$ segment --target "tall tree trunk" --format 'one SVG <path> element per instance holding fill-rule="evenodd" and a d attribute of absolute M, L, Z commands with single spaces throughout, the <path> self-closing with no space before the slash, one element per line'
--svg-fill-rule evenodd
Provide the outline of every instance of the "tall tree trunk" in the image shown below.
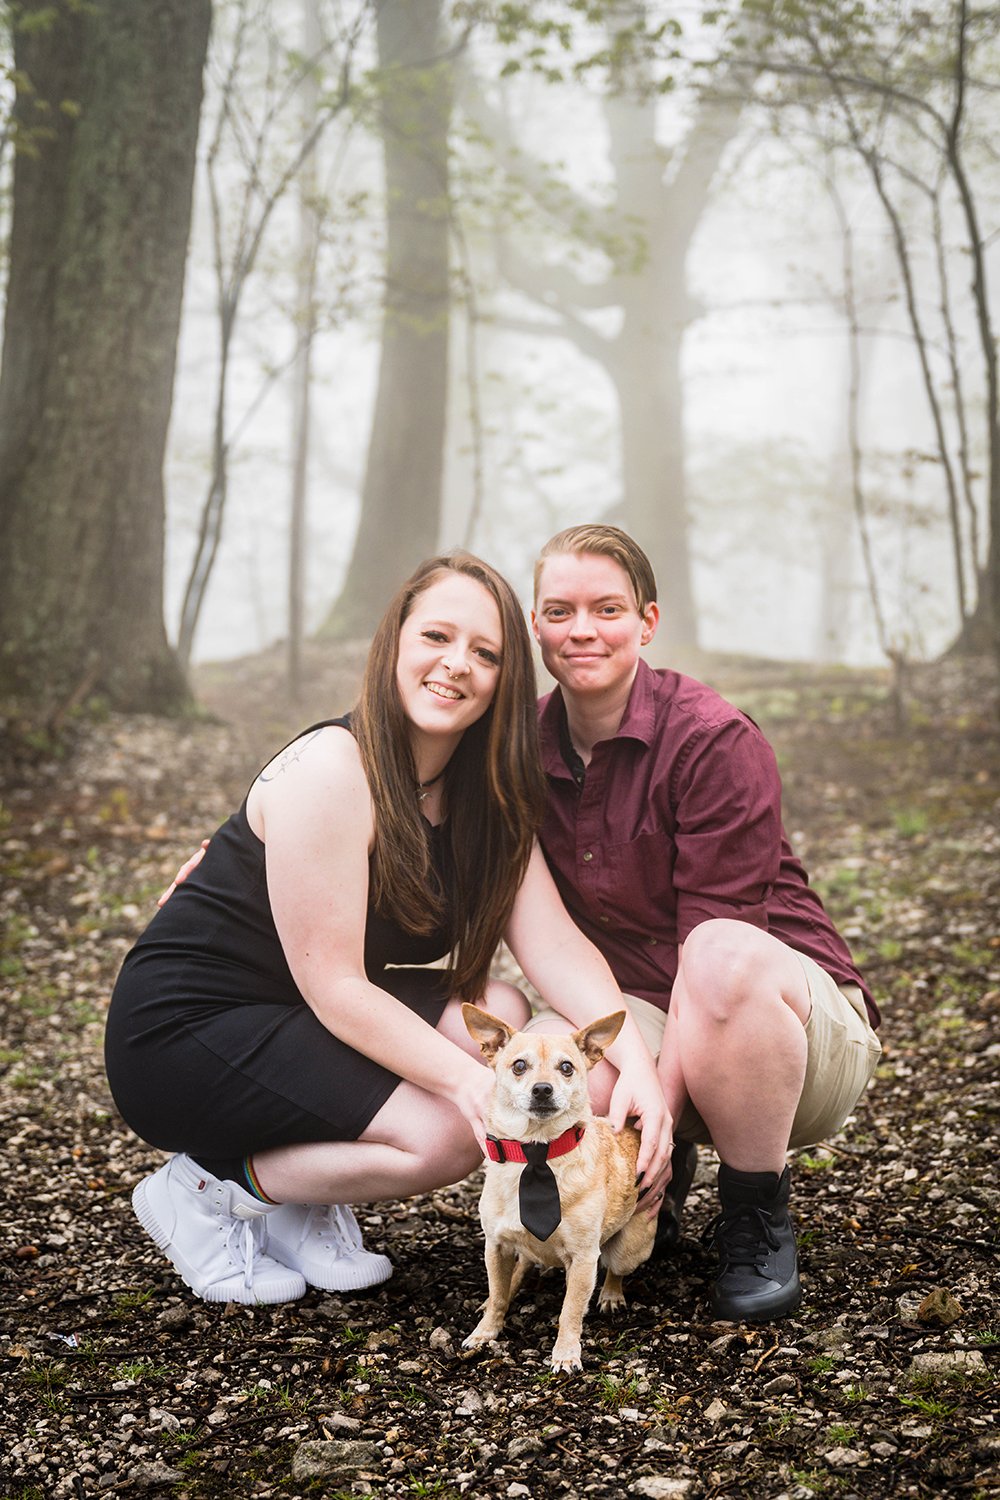
<path fill-rule="evenodd" d="M 548 177 L 527 154 L 516 149 L 505 122 L 470 91 L 468 109 L 502 148 L 509 172 L 540 202 L 561 218 L 568 235 L 613 234 L 630 245 L 602 283 L 581 280 L 566 267 L 529 261 L 503 242 L 502 267 L 506 280 L 544 307 L 548 318 L 537 331 L 564 334 L 587 357 L 601 365 L 614 385 L 619 411 L 622 497 L 613 514 L 648 552 L 656 574 L 664 620 L 663 643 L 673 653 L 697 646 L 697 620 L 692 581 L 686 485 L 682 359 L 684 335 L 698 311 L 687 291 L 687 261 L 693 237 L 706 210 L 722 154 L 738 128 L 746 91 L 702 97 L 695 107 L 687 136 L 671 151 L 660 144 L 656 135 L 658 94 L 647 77 L 619 79 L 604 100 L 615 194 L 613 209 L 607 215 L 564 187 L 554 200 Z M 610 336 L 598 331 L 586 313 L 613 307 L 621 308 L 620 330 Z M 554 313 L 562 320 L 558 327 L 548 321 Z"/>
<path fill-rule="evenodd" d="M 162 605 L 164 506 L 162 463 L 171 404 L 202 86 L 211 11 L 210 0 L 93 0 L 86 6 L 30 0 L 22 9 L 40 25 L 15 27 L 15 65 L 30 86 L 21 89 L 17 105 L 18 127 L 29 130 L 43 117 L 52 130 L 16 156 L 9 274 L 0 393 L 0 642 L 0 689 L 32 702 L 57 704 L 92 688 L 121 709 L 169 709 L 186 699 L 185 677 L 167 643 Z"/>
<path fill-rule="evenodd" d="M 654 569 L 663 617 L 663 637 L 668 653 L 697 645 L 697 620 L 692 586 L 686 496 L 684 417 L 681 371 L 684 325 L 658 327 L 654 339 L 645 331 L 629 327 L 627 319 L 614 352 L 611 372 L 617 386 L 620 421 L 623 502 L 621 522 L 646 550 Z"/>
<path fill-rule="evenodd" d="M 616 192 L 616 214 L 621 224 L 640 228 L 643 242 L 633 273 L 619 277 L 622 320 L 619 336 L 608 346 L 608 367 L 619 397 L 624 525 L 648 552 L 657 579 L 668 650 L 697 646 L 697 616 L 692 580 L 685 455 L 685 415 L 681 366 L 685 334 L 697 311 L 687 292 L 687 260 L 691 242 L 705 211 L 720 158 L 737 125 L 741 109 L 705 100 L 696 111 L 688 137 L 678 149 L 676 169 L 666 181 L 664 152 L 656 136 L 656 99 L 626 89 L 605 99 Z"/>
<path fill-rule="evenodd" d="M 322 632 L 343 638 L 368 635 L 376 624 L 387 596 L 437 544 L 441 507 L 448 365 L 449 311 L 449 257 L 448 134 L 453 94 L 452 65 L 440 59 L 440 0 L 379 0 L 377 9 L 382 125 L 387 201 L 387 260 L 381 359 L 359 524 L 344 586 Z"/>
<path fill-rule="evenodd" d="M 293 370 L 292 483 L 290 501 L 288 598 L 288 679 L 291 696 L 298 702 L 302 688 L 302 654 L 307 586 L 306 561 L 308 466 L 310 447 L 312 356 L 316 327 L 316 285 L 320 225 L 316 199 L 318 180 L 315 153 L 303 165 L 299 180 L 298 222 L 299 236 L 296 287 L 298 349 Z M 302 34 L 304 56 L 317 57 L 324 42 L 317 0 L 302 0 Z M 319 80 L 315 72 L 303 81 L 303 122 L 306 133 L 313 127 L 319 115 Z"/>
<path fill-rule="evenodd" d="M 980 229 L 978 208 L 962 153 L 963 111 L 968 80 L 966 74 L 968 39 L 969 7 L 961 0 L 956 14 L 955 103 L 947 138 L 947 160 L 960 198 L 968 233 L 968 247 L 973 269 L 972 290 L 986 379 L 987 471 L 987 497 L 989 524 L 988 554 L 985 567 L 979 574 L 978 602 L 952 649 L 958 652 L 988 650 L 1000 661 L 1000 370 L 992 309 L 988 290 L 986 242 Z"/>
<path fill-rule="evenodd" d="M 849 636 L 854 566 L 853 530 L 856 526 L 867 592 L 878 646 L 888 657 L 891 647 L 873 553 L 869 511 L 864 478 L 862 425 L 865 408 L 863 399 L 878 338 L 879 310 L 869 313 L 864 330 L 861 323 L 854 226 L 838 187 L 832 158 L 822 178 L 840 230 L 843 310 L 846 326 L 846 377 L 843 390 L 844 410 L 827 479 L 828 509 L 819 527 L 819 568 L 817 630 L 812 655 L 820 663 L 842 662 Z M 885 285 L 888 278 L 888 266 L 880 265 L 869 271 L 869 286 Z"/>

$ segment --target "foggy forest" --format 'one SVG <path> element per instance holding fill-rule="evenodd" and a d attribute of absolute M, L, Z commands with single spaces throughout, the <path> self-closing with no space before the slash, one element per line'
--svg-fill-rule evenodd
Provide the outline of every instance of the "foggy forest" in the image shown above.
<path fill-rule="evenodd" d="M 0 1490 L 5 1500 L 87 1496 L 379 1496 L 1000 1497 L 996 1144 L 1000 995 L 1000 554 L 1000 6 L 959 0 L 4 0 L 0 14 L 0 1168 L 14 1191 L 0 1218 Z M 472 1361 L 460 1343 L 485 1292 L 476 1174 L 448 1189 L 359 1208 L 366 1236 L 397 1268 L 386 1286 L 271 1308 L 196 1304 L 142 1239 L 127 1207 L 134 1182 L 160 1160 L 118 1117 L 102 1070 L 102 1033 L 116 973 L 178 867 L 229 816 L 260 766 L 307 723 L 350 709 L 383 607 L 423 557 L 460 547 L 499 568 L 530 611 L 534 559 L 554 532 L 590 521 L 623 527 L 651 558 L 662 618 L 646 660 L 705 681 L 754 719 L 776 750 L 791 838 L 883 1008 L 882 1063 L 844 1132 L 795 1156 L 805 1300 L 794 1320 L 762 1329 L 712 1319 L 701 1241 L 712 1194 L 704 1149 L 675 1258 L 645 1267 L 618 1322 L 588 1315 L 583 1374 L 552 1376 L 544 1355 L 561 1297 L 542 1278 L 492 1351 Z M 496 972 L 525 983 L 505 946 Z"/>
<path fill-rule="evenodd" d="M 31 659 L 71 695 L 84 677 L 128 707 L 195 661 L 234 658 L 285 640 L 292 664 L 304 638 L 361 638 L 414 561 L 438 547 L 464 545 L 489 557 L 524 590 L 538 545 L 565 524 L 618 519 L 651 553 L 666 613 L 665 651 L 742 649 L 767 658 L 860 664 L 929 660 L 964 640 L 986 641 L 996 581 L 995 152 L 995 18 L 989 7 L 932 13 L 907 7 L 499 7 L 390 6 L 379 28 L 371 7 L 249 3 L 218 4 L 165 76 L 155 34 L 129 37 L 188 134 L 161 130 L 139 72 L 113 70 L 115 97 L 40 7 L 27 7 L 9 64 L 6 146 L 12 222 L 2 412 L 5 677 L 23 693 Z M 68 523 L 54 476 L 68 470 L 86 491 Z M 148 638 L 127 673 L 98 658 Z M 86 378 L 55 373 L 59 337 Z M 92 86 L 109 118 L 81 110 Z M 95 362 L 119 370 L 122 388 L 96 374 Z"/>

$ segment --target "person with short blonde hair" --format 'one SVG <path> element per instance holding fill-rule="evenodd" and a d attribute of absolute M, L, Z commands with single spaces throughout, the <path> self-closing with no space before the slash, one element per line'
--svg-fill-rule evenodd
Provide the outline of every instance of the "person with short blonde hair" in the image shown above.
<path fill-rule="evenodd" d="M 672 670 L 651 670 L 640 655 L 660 623 L 655 581 L 646 553 L 620 528 L 600 524 L 570 527 L 547 542 L 536 565 L 533 627 L 556 688 L 540 702 L 540 734 L 549 795 L 540 839 L 557 887 L 574 920 L 605 956 L 657 1063 L 677 1143 L 672 1156 L 672 1200 L 661 1219 L 661 1241 L 677 1239 L 680 1209 L 695 1169 L 696 1143 L 713 1144 L 719 1156 L 720 1212 L 713 1231 L 720 1265 L 711 1300 L 720 1317 L 763 1321 L 790 1313 L 800 1301 L 796 1243 L 788 1209 L 790 1182 L 786 1153 L 839 1131 L 867 1085 L 879 1057 L 876 1004 L 794 852 L 782 825 L 780 780 L 773 752 L 756 724 L 706 685 Z M 558 1015 L 545 1008 L 529 1024 L 556 1030 L 577 1019 L 573 1004 Z M 615 1088 L 614 1070 L 602 1064 L 596 1090 Z M 657 1198 L 664 1179 L 647 1184 Z"/>

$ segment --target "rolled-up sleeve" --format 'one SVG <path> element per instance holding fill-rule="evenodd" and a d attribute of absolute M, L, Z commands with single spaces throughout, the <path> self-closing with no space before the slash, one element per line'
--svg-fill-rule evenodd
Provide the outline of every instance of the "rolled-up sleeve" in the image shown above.
<path fill-rule="evenodd" d="M 749 721 L 737 720 L 693 735 L 675 770 L 672 798 L 676 817 L 674 883 L 677 905 L 677 940 L 682 943 L 695 927 L 706 920 L 723 917 L 745 921 L 766 930 L 768 926 L 767 903 L 779 874 L 782 841 L 781 785 L 774 754 L 764 737 Z"/>

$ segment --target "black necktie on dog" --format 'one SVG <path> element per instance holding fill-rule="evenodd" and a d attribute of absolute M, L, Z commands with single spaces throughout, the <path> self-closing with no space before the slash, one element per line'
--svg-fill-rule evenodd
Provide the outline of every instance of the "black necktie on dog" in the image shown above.
<path fill-rule="evenodd" d="M 561 1206 L 556 1178 L 547 1161 L 548 1147 L 546 1143 L 522 1143 L 521 1147 L 526 1159 L 519 1182 L 519 1208 L 521 1221 L 525 1228 L 541 1241 L 547 1240 L 561 1222 Z"/>

